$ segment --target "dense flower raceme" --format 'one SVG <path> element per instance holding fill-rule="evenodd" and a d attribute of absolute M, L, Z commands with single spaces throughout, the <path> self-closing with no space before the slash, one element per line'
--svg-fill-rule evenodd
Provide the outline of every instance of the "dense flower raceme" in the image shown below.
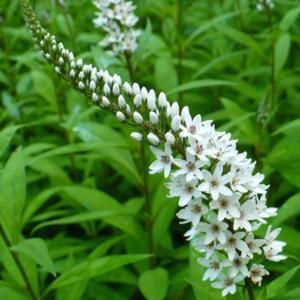
<path fill-rule="evenodd" d="M 258 2 L 256 6 L 257 10 L 259 11 L 263 11 L 267 9 L 273 9 L 274 7 L 274 5 L 273 0 L 258 0 Z"/>
<path fill-rule="evenodd" d="M 277 262 L 286 258 L 281 252 L 286 243 L 276 240 L 281 230 L 269 227 L 264 238 L 256 238 L 254 233 L 267 219 L 276 215 L 276 208 L 267 208 L 266 203 L 266 192 L 268 187 L 262 183 L 264 175 L 254 172 L 255 163 L 250 160 L 245 153 L 239 153 L 236 146 L 237 140 L 232 140 L 229 133 L 217 131 L 212 121 L 204 121 L 199 114 L 192 119 L 187 106 L 181 110 L 176 102 L 171 104 L 164 93 L 156 95 L 155 91 L 140 87 L 137 83 L 131 84 L 122 81 L 118 75 L 111 76 L 108 72 L 83 63 L 81 59 L 75 60 L 73 53 L 68 50 L 43 28 L 36 19 L 27 1 L 23 0 L 26 18 L 34 37 L 47 61 L 54 65 L 56 72 L 100 107 L 116 115 L 118 120 L 135 126 L 140 129 L 130 135 L 138 142 L 145 138 L 151 144 L 150 148 L 157 159 L 150 165 L 150 173 L 163 173 L 165 178 L 171 179 L 168 186 L 170 196 L 179 198 L 180 211 L 176 214 L 183 224 L 191 224 L 185 235 L 199 253 L 198 263 L 207 268 L 202 279 L 211 281 L 212 286 L 223 290 L 222 294 L 235 293 L 237 284 L 246 279 L 261 285 L 262 278 L 269 273 L 262 264 L 256 264 L 257 260 L 261 261 L 262 255 L 268 260 Z"/>
<path fill-rule="evenodd" d="M 100 45 L 106 48 L 111 48 L 114 53 L 118 54 L 126 52 L 134 52 L 137 47 L 137 39 L 140 33 L 139 30 L 135 30 L 135 26 L 139 19 L 134 15 L 135 7 L 131 1 L 119 0 L 94 0 L 93 3 L 100 12 L 96 12 L 96 16 L 94 20 L 94 24 L 97 28 L 101 27 L 100 28 L 105 31 L 106 35 L 100 43 Z"/>

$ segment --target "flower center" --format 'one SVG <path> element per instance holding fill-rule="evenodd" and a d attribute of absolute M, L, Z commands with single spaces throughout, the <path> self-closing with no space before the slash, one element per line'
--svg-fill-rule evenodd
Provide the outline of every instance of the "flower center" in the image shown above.
<path fill-rule="evenodd" d="M 196 213 L 201 213 L 202 209 L 200 205 L 196 204 L 195 204 L 192 209 L 193 212 Z"/>
<path fill-rule="evenodd" d="M 190 171 L 194 171 L 195 169 L 195 164 L 192 162 L 188 162 L 186 165 L 186 166 L 189 172 Z"/>
<path fill-rule="evenodd" d="M 234 237 L 230 237 L 228 240 L 228 244 L 232 246 L 234 246 L 236 243 L 236 239 Z"/>
<path fill-rule="evenodd" d="M 214 188 L 218 187 L 219 184 L 217 180 L 212 180 L 210 183 L 211 187 Z"/>
<path fill-rule="evenodd" d="M 162 155 L 161 158 L 161 162 L 165 163 L 166 164 L 170 163 L 170 157 L 166 155 Z"/>
<path fill-rule="evenodd" d="M 233 279 L 231 278 L 226 278 L 224 281 L 225 288 L 226 287 L 228 287 L 233 285 L 234 283 Z"/>
<path fill-rule="evenodd" d="M 226 199 L 221 199 L 223 200 L 220 200 L 220 207 L 223 208 L 227 208 L 228 206 L 228 201 L 224 200 Z"/>
<path fill-rule="evenodd" d="M 190 126 L 188 131 L 190 132 L 188 133 L 195 134 L 196 134 L 197 130 L 196 131 L 196 126 L 194 125 L 192 125 Z"/>
<path fill-rule="evenodd" d="M 203 151 L 203 146 L 200 144 L 199 143 L 196 147 L 196 152 L 197 154 L 201 154 Z"/>
<path fill-rule="evenodd" d="M 213 224 L 211 228 L 212 230 L 212 232 L 217 233 L 220 231 L 220 228 L 218 224 Z"/>
<path fill-rule="evenodd" d="M 211 263 L 210 261 L 210 268 L 216 270 L 220 269 L 220 263 L 216 261 L 212 261 Z"/>
<path fill-rule="evenodd" d="M 194 186 L 190 185 L 186 185 L 185 189 L 187 193 L 192 194 L 194 192 L 195 188 Z"/>

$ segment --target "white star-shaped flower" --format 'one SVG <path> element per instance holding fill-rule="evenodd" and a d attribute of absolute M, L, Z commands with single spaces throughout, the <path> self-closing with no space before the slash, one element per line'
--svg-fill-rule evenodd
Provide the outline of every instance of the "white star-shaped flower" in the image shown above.
<path fill-rule="evenodd" d="M 164 151 L 158 148 L 151 146 L 150 147 L 151 150 L 156 157 L 157 160 L 152 163 L 149 168 L 150 168 L 150 174 L 152 174 L 159 173 L 163 171 L 164 173 L 164 177 L 166 178 L 170 175 L 172 162 L 173 162 L 172 151 L 170 145 L 166 143 Z"/>
<path fill-rule="evenodd" d="M 203 170 L 202 173 L 204 180 L 204 182 L 199 185 L 199 189 L 204 192 L 211 194 L 213 200 L 217 200 L 219 197 L 219 195 L 231 196 L 232 192 L 226 185 L 230 180 L 230 174 L 222 175 L 223 171 L 223 163 L 219 162 L 216 166 L 214 170 L 213 174 L 206 170 Z"/>
<path fill-rule="evenodd" d="M 193 226 L 197 226 L 199 223 L 202 216 L 206 214 L 208 210 L 207 206 L 203 204 L 202 199 L 198 198 L 196 199 L 192 199 L 185 208 L 181 209 L 177 214 L 178 218 L 184 220 L 180 222 L 182 224 L 191 222 Z"/>
<path fill-rule="evenodd" d="M 203 223 L 201 227 L 203 232 L 205 233 L 205 236 L 204 243 L 207 244 L 211 243 L 213 241 L 219 241 L 223 245 L 226 241 L 226 234 L 228 226 L 229 225 L 224 222 L 219 222 L 216 216 L 209 216 L 208 220 L 209 220 L 210 223 Z"/>
<path fill-rule="evenodd" d="M 201 170 L 201 168 L 204 164 L 200 160 L 196 160 L 195 156 L 186 151 L 186 159 L 176 159 L 174 160 L 174 164 L 178 166 L 180 169 L 175 172 L 174 176 L 182 175 L 186 175 L 186 181 L 190 181 L 196 178 L 201 179 L 203 178 Z"/>
<path fill-rule="evenodd" d="M 171 183 L 168 184 L 169 192 L 169 196 L 172 197 L 179 197 L 179 206 L 184 206 L 188 204 L 192 199 L 193 198 L 198 198 L 202 196 L 202 195 L 198 188 L 197 189 L 198 181 L 199 180 L 186 181 L 186 177 L 182 175 L 175 177 L 173 177 Z"/>
<path fill-rule="evenodd" d="M 210 280 L 212 281 L 216 279 L 221 272 L 223 268 L 223 264 L 216 255 L 214 255 L 208 259 L 204 258 L 198 258 L 198 263 L 207 268 L 203 276 L 203 280 L 205 281 L 209 279 Z"/>
<path fill-rule="evenodd" d="M 217 209 L 218 211 L 218 221 L 222 221 L 226 218 L 236 218 L 240 217 L 239 204 L 238 200 L 239 200 L 241 196 L 239 193 L 235 193 L 231 196 L 220 196 L 217 201 L 212 201 L 211 200 L 210 205 L 212 209 Z"/>

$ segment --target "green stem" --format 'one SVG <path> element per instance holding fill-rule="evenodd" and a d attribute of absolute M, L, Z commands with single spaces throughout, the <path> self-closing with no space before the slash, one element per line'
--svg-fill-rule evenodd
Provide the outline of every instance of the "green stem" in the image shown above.
<path fill-rule="evenodd" d="M 271 84 L 271 105 L 274 109 L 275 103 L 276 96 L 275 98 L 276 89 L 276 85 L 275 68 L 275 47 L 273 39 L 273 20 L 272 11 L 271 9 L 267 9 L 268 19 L 268 24 L 270 33 L 271 41 Z"/>
<path fill-rule="evenodd" d="M 250 300 L 255 300 L 255 296 L 254 292 L 253 285 L 250 278 L 246 278 L 245 281 L 245 285 L 248 293 L 249 299 Z"/>
<path fill-rule="evenodd" d="M 182 62 L 184 54 L 184 50 L 183 48 L 181 35 L 182 31 L 182 25 L 183 9 L 182 0 L 177 0 L 177 33 L 178 37 L 177 46 L 178 44 L 177 53 L 178 60 L 177 71 L 178 85 L 180 86 L 183 82 L 183 71 Z M 179 91 L 178 96 L 178 102 L 180 106 L 182 105 L 183 97 L 183 93 Z"/>
<path fill-rule="evenodd" d="M 145 145 L 145 141 L 142 141 L 140 150 L 141 154 L 142 171 L 143 183 L 142 189 L 145 200 L 146 223 L 146 226 L 148 238 L 148 252 L 149 254 L 153 254 L 153 234 L 152 236 L 153 223 L 151 209 L 151 201 L 149 192 L 148 177 L 148 162 L 146 156 Z M 135 73 L 131 58 L 131 54 L 129 52 L 125 52 L 124 54 L 126 62 L 129 75 L 132 82 L 134 82 L 134 75 Z M 154 267 L 155 263 L 155 257 L 151 255 L 150 262 L 151 267 Z"/>
<path fill-rule="evenodd" d="M 39 296 L 36 295 L 33 288 L 30 283 L 30 281 L 23 266 L 20 261 L 18 255 L 14 252 L 12 251 L 10 252 L 15 263 L 20 272 L 22 277 L 24 281 L 28 292 L 33 300 L 40 300 Z M 1 224 L 0 225 L 0 234 L 2 237 L 4 242 L 9 250 L 12 246 L 12 245 Z"/>

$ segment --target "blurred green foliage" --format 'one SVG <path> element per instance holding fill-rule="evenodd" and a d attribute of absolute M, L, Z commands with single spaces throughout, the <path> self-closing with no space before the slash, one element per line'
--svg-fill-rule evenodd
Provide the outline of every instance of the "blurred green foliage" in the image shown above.
<path fill-rule="evenodd" d="M 75 300 L 84 299 L 106 300 L 121 299 L 183 299 L 216 300 L 221 299 L 219 291 L 213 290 L 201 280 L 202 269 L 196 262 L 196 254 L 191 251 L 175 216 L 177 204 L 175 199 L 167 198 L 164 182 L 160 176 L 150 176 L 148 180 L 151 207 L 145 210 L 143 174 L 145 170 L 140 158 L 140 145 L 128 137 L 129 129 L 101 111 L 95 108 L 58 78 L 50 67 L 44 64 L 22 19 L 19 0 L 0 0 L 0 214 L 3 231 L 0 240 L 0 300 L 39 299 Z M 254 1 L 246 0 L 137 0 L 136 4 L 139 17 L 139 27 L 143 29 L 138 49 L 133 58 L 137 81 L 156 90 L 163 90 L 196 113 L 201 113 L 205 119 L 213 119 L 221 130 L 230 131 L 239 141 L 240 149 L 248 152 L 257 162 L 257 168 L 266 174 L 266 182 L 271 185 L 268 197 L 269 205 L 279 207 L 279 215 L 271 222 L 283 228 L 281 239 L 287 242 L 286 253 L 290 258 L 280 264 L 270 263 L 266 266 L 273 273 L 256 292 L 257 299 L 290 300 L 300 299 L 299 277 L 300 245 L 300 75 L 300 6 L 297 0 L 277 0 L 272 14 L 257 12 Z M 111 56 L 98 46 L 102 34 L 93 27 L 94 8 L 91 1 L 33 1 L 39 17 L 47 28 L 84 59 L 129 79 L 125 61 Z M 237 295 L 227 299 L 246 299 L 245 292 L 241 287 Z M 150 154 L 146 152 L 146 159 L 150 161 Z"/>

